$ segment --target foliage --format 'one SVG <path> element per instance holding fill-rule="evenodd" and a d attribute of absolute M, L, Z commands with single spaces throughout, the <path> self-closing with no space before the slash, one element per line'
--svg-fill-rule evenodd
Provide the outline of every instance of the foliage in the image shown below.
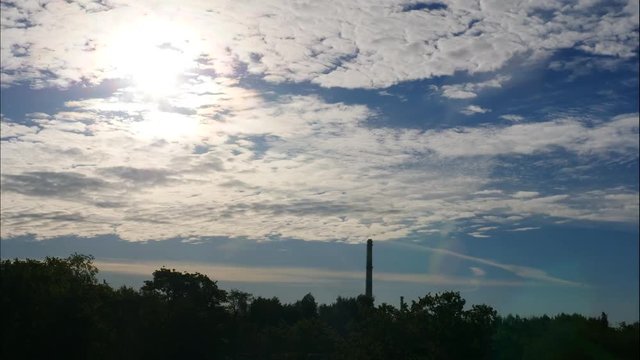
<path fill-rule="evenodd" d="M 467 305 L 458 292 L 430 293 L 399 309 L 387 304 L 374 305 L 373 299 L 363 296 L 352 298 L 338 297 L 334 303 L 318 305 L 311 293 L 291 304 L 282 304 L 278 298 L 255 297 L 239 290 L 224 291 L 204 274 L 180 272 L 163 268 L 156 271 L 140 290 L 124 287 L 114 289 L 97 281 L 97 271 L 90 256 L 74 254 L 65 259 L 49 258 L 42 260 L 5 260 L 1 262 L 2 359 L 55 357 L 87 359 L 354 359 L 637 359 L 640 355 L 638 349 L 639 323 L 611 327 L 605 313 L 598 318 L 561 314 L 552 318 L 547 316 L 528 318 L 513 316 L 499 317 L 494 309 L 486 305 Z"/>

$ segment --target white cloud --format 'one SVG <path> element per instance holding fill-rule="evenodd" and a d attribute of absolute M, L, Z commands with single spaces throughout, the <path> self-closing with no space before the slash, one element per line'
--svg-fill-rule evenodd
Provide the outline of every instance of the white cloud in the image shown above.
<path fill-rule="evenodd" d="M 3 138 L 21 137 L 29 134 L 33 134 L 37 132 L 37 128 L 27 126 L 7 121 L 3 118 L 0 122 L 0 136 Z"/>
<path fill-rule="evenodd" d="M 486 189 L 488 190 L 483 190 L 475 192 L 474 195 L 498 195 L 503 193 L 502 190 L 494 189 Z"/>
<path fill-rule="evenodd" d="M 123 91 L 109 98 L 72 101 L 57 114 L 30 114 L 30 118 L 38 127 L 25 127 L 2 119 L 2 129 L 13 136 L 3 139 L 0 159 L 3 171 L 1 233 L 4 238 L 32 233 L 35 228 L 39 238 L 68 235 L 89 236 L 113 233 L 129 241 L 204 236 L 238 236 L 261 239 L 277 236 L 309 240 L 342 240 L 354 242 L 370 237 L 380 240 L 395 239 L 433 228 L 434 224 L 463 222 L 472 219 L 511 223 L 533 215 L 593 221 L 637 222 L 637 192 L 622 188 L 603 189 L 573 194 L 504 193 L 493 189 L 492 171 L 496 155 L 543 154 L 562 148 L 579 156 L 606 159 L 638 158 L 637 115 L 623 115 L 590 127 L 575 119 L 535 123 L 421 131 L 410 129 L 374 128 L 366 121 L 376 114 L 365 106 L 325 102 L 315 96 L 281 96 L 268 99 L 223 78 L 199 78 L 191 90 L 157 104 Z M 462 230 L 480 238 L 488 236 L 480 230 Z M 216 88 L 215 94 L 201 89 Z M 145 123 L 155 124 L 147 132 Z"/>
<path fill-rule="evenodd" d="M 477 231 L 479 231 L 483 232 L 497 229 L 497 227 L 493 226 L 485 226 L 483 227 L 479 227 L 478 226 Z"/>
<path fill-rule="evenodd" d="M 456 99 L 469 99 L 477 97 L 476 93 L 472 91 L 466 90 L 463 88 L 455 86 L 443 86 L 442 96 L 449 98 Z"/>
<path fill-rule="evenodd" d="M 273 82 L 312 82 L 325 87 L 382 88 L 404 81 L 451 75 L 456 72 L 479 73 L 496 71 L 518 57 L 541 59 L 558 50 L 572 48 L 599 55 L 629 58 L 636 56 L 638 38 L 636 5 L 611 6 L 608 13 L 595 18 L 587 4 L 571 5 L 561 1 L 548 1 L 542 7 L 538 2 L 470 3 L 463 1 L 448 1 L 446 9 L 435 11 L 403 11 L 403 5 L 394 0 L 353 4 L 339 1 L 299 4 L 276 0 L 239 2 L 228 0 L 214 3 L 187 1 L 159 6 L 153 1 L 120 2 L 103 5 L 97 3 L 53 2 L 41 7 L 28 2 L 3 3 L 1 44 L 2 78 L 3 87 L 26 79 L 36 86 L 65 86 L 73 82 L 98 83 L 105 79 L 127 75 L 113 68 L 113 46 L 120 34 L 138 26 L 132 19 L 164 23 L 159 28 L 176 37 L 170 45 L 194 58 L 200 58 L 198 65 L 201 69 L 212 69 L 219 74 L 232 74 L 238 62 L 245 64 L 248 72 Z M 460 90 L 451 94 L 469 97 L 476 91 Z M 540 8 L 552 15 L 545 19 L 538 14 Z"/>
<path fill-rule="evenodd" d="M 519 232 L 530 231 L 540 229 L 540 227 L 519 227 L 521 228 L 516 228 L 508 231 Z"/>
<path fill-rule="evenodd" d="M 579 154 L 586 155 L 606 154 L 610 153 L 625 154 L 636 158 L 638 149 L 638 114 L 627 114 L 614 117 L 609 121 L 600 123 L 595 126 L 588 126 L 575 119 L 564 119 L 552 121 L 504 126 L 471 127 L 433 131 L 428 131 L 414 140 L 422 145 L 446 157 L 511 154 L 528 154 L 548 152 L 557 147 Z"/>
<path fill-rule="evenodd" d="M 492 111 L 489 109 L 483 108 L 479 106 L 475 105 L 470 105 L 460 111 L 462 114 L 469 115 L 486 113 Z"/>
<path fill-rule="evenodd" d="M 512 195 L 512 197 L 517 198 L 531 198 L 536 197 L 540 195 L 538 192 L 532 191 L 519 191 Z"/>
<path fill-rule="evenodd" d="M 469 235 L 476 238 L 489 238 L 490 236 L 478 231 L 475 232 L 468 233 L 468 235 Z"/>
<path fill-rule="evenodd" d="M 509 121 L 516 122 L 524 120 L 524 117 L 520 116 L 521 115 L 509 114 L 504 114 L 506 115 L 502 115 L 499 117 L 503 119 Z"/>
<path fill-rule="evenodd" d="M 511 79 L 507 76 L 497 76 L 499 77 L 482 82 L 448 85 L 441 86 L 442 96 L 455 99 L 468 99 L 477 97 L 477 93 L 482 90 L 488 88 L 501 88 L 503 83 Z"/>

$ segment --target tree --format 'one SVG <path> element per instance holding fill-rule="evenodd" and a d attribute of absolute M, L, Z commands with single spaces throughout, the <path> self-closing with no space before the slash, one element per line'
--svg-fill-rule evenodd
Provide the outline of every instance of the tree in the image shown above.
<path fill-rule="evenodd" d="M 115 290 L 106 284 L 97 282 L 97 272 L 91 256 L 74 254 L 67 258 L 47 258 L 43 260 L 5 260 L 0 262 L 2 322 L 2 358 L 41 358 L 59 355 L 71 359 L 134 359 L 143 358 L 164 359 L 185 358 L 208 359 L 295 359 L 299 358 L 372 359 L 560 359 L 573 358 L 596 359 L 637 359 L 639 355 L 639 323 L 610 327 L 606 314 L 590 319 L 578 314 L 524 318 L 516 316 L 499 317 L 494 309 L 486 305 L 465 306 L 465 301 L 458 292 L 429 293 L 399 310 L 388 304 L 374 305 L 371 297 L 339 298 L 332 304 L 319 306 L 311 293 L 291 304 L 282 304 L 278 298 L 261 298 L 238 290 L 226 291 L 219 289 L 216 282 L 201 274 L 181 272 L 164 268 L 157 270 L 140 290 L 124 287 Z"/>
<path fill-rule="evenodd" d="M 249 306 L 254 297 L 250 294 L 236 289 L 232 289 L 229 293 L 227 297 L 228 307 L 234 316 L 245 316 L 248 312 Z"/>
<path fill-rule="evenodd" d="M 303 319 L 309 319 L 317 317 L 317 304 L 314 297 L 309 293 L 300 300 L 295 303 L 294 306 L 299 317 Z"/>
<path fill-rule="evenodd" d="M 140 289 L 143 293 L 159 295 L 171 303 L 179 302 L 188 303 L 197 307 L 212 308 L 220 305 L 226 301 L 226 291 L 219 289 L 216 282 L 211 280 L 205 275 L 198 273 L 179 272 L 173 269 L 162 268 L 153 272 L 153 280 L 149 281 L 145 281 L 144 286 Z"/>
<path fill-rule="evenodd" d="M 283 307 L 279 300 L 275 297 L 271 298 L 256 297 L 249 307 L 249 319 L 257 325 L 260 326 L 275 326 L 279 324 L 279 322 L 283 320 Z"/>
<path fill-rule="evenodd" d="M 1 262 L 1 298 L 3 335 L 2 340 L 2 358 L 35 358 L 48 356 L 61 348 L 68 349 L 65 358 L 86 358 L 104 348 L 103 340 L 106 336 L 104 321 L 99 315 L 103 302 L 109 295 L 111 290 L 107 285 L 99 284 L 96 278 L 97 270 L 93 263 L 93 257 L 84 255 L 74 254 L 64 259 L 48 257 L 42 261 L 34 260 L 5 260 Z"/>
<path fill-rule="evenodd" d="M 196 358 L 201 359 L 221 357 L 228 352 L 229 335 L 226 330 L 229 326 L 229 320 L 225 309 L 222 305 L 226 300 L 227 296 L 226 291 L 219 289 L 216 283 L 203 274 L 182 272 L 162 268 L 153 272 L 153 280 L 145 282 L 140 291 L 146 302 L 165 309 L 159 315 L 160 319 L 147 319 L 156 325 L 153 330 L 155 338 L 159 346 L 154 350 L 154 357 L 167 358 Z M 160 304 L 154 303 L 154 299 L 160 300 Z"/>

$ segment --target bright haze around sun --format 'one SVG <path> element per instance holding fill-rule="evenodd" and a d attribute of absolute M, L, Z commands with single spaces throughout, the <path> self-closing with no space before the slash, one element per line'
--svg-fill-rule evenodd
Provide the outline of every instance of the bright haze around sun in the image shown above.
<path fill-rule="evenodd" d="M 504 313 L 610 312 L 612 321 L 638 321 L 638 1 L 557 0 L 545 1 L 18 1 L 1 3 L 1 258 L 66 256 L 73 251 L 93 254 L 104 277 L 115 283 L 135 284 L 161 265 L 202 272 L 221 282 L 260 295 L 296 299 L 311 291 L 321 303 L 363 291 L 364 241 L 374 239 L 376 300 L 395 303 L 401 294 L 409 299 L 435 291 L 455 289 L 472 302 L 488 302 Z"/>

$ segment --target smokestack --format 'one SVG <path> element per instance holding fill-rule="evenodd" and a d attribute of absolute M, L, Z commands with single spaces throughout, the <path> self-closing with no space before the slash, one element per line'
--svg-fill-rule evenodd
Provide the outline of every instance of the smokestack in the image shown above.
<path fill-rule="evenodd" d="M 367 243 L 367 249 L 366 272 L 366 291 L 365 295 L 370 298 L 372 298 L 372 268 L 373 270 L 372 261 L 372 240 L 368 238 Z"/>

